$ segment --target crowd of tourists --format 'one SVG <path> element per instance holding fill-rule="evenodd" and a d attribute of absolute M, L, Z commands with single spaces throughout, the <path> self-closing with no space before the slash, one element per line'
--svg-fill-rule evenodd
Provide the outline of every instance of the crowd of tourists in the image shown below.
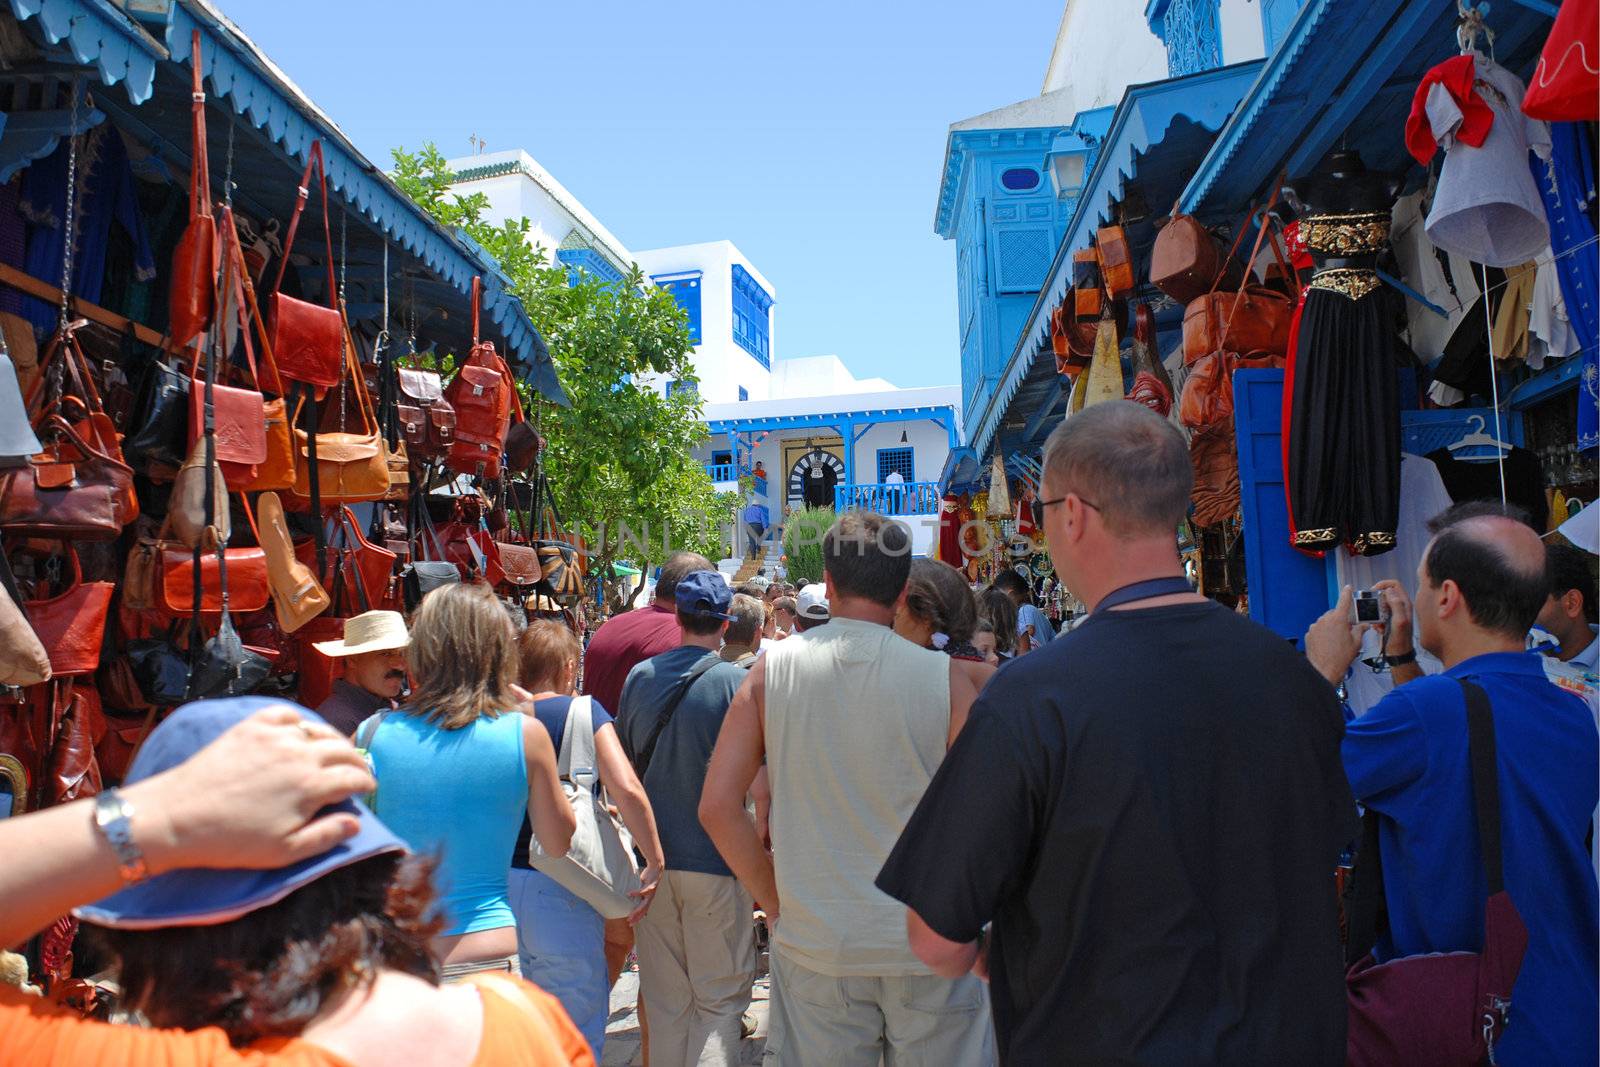
<path fill-rule="evenodd" d="M 1062 635 L 1006 575 L 978 594 L 950 565 L 912 557 L 906 527 L 872 513 L 844 513 L 824 537 L 825 582 L 791 590 L 772 580 L 731 588 L 703 557 L 680 552 L 662 566 L 651 604 L 607 620 L 584 646 L 564 622 L 536 618 L 519 636 L 489 591 L 460 583 L 431 592 L 414 617 L 355 618 L 329 652 L 350 662 L 322 714 L 260 697 L 206 701 L 182 707 L 151 733 L 120 790 L 0 822 L 0 944 L 14 946 L 66 912 L 81 918 L 118 974 L 120 1023 L 89 1020 L 0 985 L 0 1062 L 36 1064 L 590 1064 L 602 1057 L 611 986 L 635 953 L 649 1064 L 738 1064 L 764 939 L 772 984 L 765 1058 L 775 1065 L 1448 1063 L 1593 1064 L 1597 1058 L 1597 895 L 1593 829 L 1600 787 L 1594 691 L 1545 666 L 1594 657 L 1592 570 L 1502 510 L 1477 506 L 1440 515 L 1411 592 L 1387 583 L 1381 642 L 1394 689 L 1358 718 L 1340 700 L 1370 625 L 1352 623 L 1352 590 L 1306 634 L 1304 651 L 1191 589 L 1174 546 L 1193 477 L 1180 433 L 1142 406 L 1108 401 L 1065 422 L 1047 442 L 1038 514 L 1060 576 L 1090 613 Z M 539 861 L 574 849 L 591 789 L 602 791 L 638 859 L 638 886 L 611 918 Z M 1527 650 L 1535 621 L 1554 637 L 1554 650 Z M 1413 663 L 1420 648 L 1443 664 L 1427 677 Z"/>

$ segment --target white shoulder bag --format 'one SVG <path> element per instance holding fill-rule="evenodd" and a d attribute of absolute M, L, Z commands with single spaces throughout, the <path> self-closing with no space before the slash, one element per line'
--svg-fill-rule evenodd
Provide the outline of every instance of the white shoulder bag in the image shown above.
<path fill-rule="evenodd" d="M 597 777 L 592 704 L 589 696 L 578 696 L 571 700 L 558 761 L 558 769 L 565 794 L 577 820 L 568 853 L 559 857 L 548 856 L 534 833 L 527 856 L 531 867 L 548 876 L 587 903 L 608 920 L 627 917 L 640 903 L 629 895 L 642 887 L 634 862 L 632 842 L 625 829 L 614 819 L 595 791 Z"/>

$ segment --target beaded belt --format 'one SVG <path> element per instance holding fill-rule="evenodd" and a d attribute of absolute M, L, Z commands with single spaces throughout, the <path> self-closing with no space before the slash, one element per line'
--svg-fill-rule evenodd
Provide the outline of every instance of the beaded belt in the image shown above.
<path fill-rule="evenodd" d="M 1381 284 L 1381 280 L 1375 270 L 1363 268 L 1335 268 L 1316 272 L 1309 287 L 1338 293 L 1354 301 L 1358 301 L 1378 288 Z"/>
<path fill-rule="evenodd" d="M 1300 238 L 1308 250 L 1322 254 L 1343 255 L 1379 252 L 1387 243 L 1391 225 L 1390 214 L 1383 212 L 1368 212 L 1339 215 L 1308 216 L 1301 221 Z"/>

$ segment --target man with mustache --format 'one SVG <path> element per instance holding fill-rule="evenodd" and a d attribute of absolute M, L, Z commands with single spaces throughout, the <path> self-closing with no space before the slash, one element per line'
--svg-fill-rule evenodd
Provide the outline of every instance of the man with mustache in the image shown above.
<path fill-rule="evenodd" d="M 396 611 L 374 610 L 347 619 L 342 640 L 315 643 L 316 650 L 329 657 L 342 660 L 342 676 L 334 682 L 331 694 L 316 710 L 335 729 L 347 735 L 352 735 L 362 721 L 377 711 L 394 709 L 407 683 L 405 651 L 410 640 L 403 617 Z"/>

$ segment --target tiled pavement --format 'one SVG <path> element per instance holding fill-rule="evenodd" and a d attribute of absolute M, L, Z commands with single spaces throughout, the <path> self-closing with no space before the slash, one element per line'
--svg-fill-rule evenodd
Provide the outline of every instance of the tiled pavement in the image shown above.
<path fill-rule="evenodd" d="M 602 1063 L 602 1067 L 634 1067 L 644 1064 L 638 1018 L 635 1010 L 638 986 L 637 970 L 628 970 L 622 974 L 612 992 L 611 1011 Z M 755 1065 L 760 1063 L 764 1051 L 768 1022 L 769 977 L 764 972 L 756 981 L 749 1013 L 756 1019 L 756 1033 L 742 1043 L 740 1065 Z"/>

